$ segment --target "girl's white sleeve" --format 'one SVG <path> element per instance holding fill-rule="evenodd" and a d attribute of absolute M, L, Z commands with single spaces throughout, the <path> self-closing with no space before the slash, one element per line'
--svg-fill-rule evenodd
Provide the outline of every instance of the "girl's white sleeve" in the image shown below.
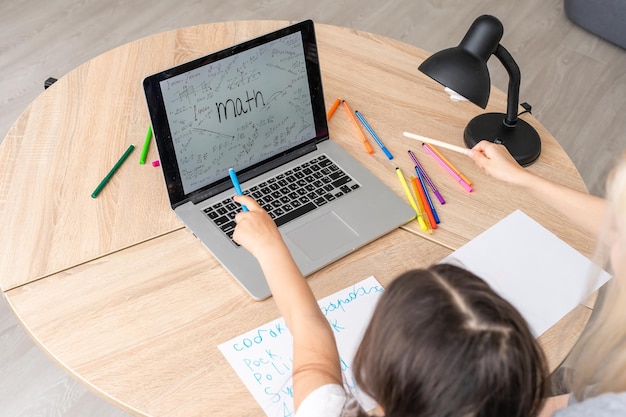
<path fill-rule="evenodd" d="M 346 403 L 347 397 L 343 386 L 336 384 L 326 384 L 312 391 L 301 403 L 294 417 L 340 417 Z"/>

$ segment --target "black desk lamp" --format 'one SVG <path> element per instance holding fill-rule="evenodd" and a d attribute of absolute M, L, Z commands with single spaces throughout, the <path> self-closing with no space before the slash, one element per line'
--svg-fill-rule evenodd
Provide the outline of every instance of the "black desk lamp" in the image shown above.
<path fill-rule="evenodd" d="M 419 67 L 420 71 L 482 108 L 486 107 L 490 92 L 490 79 L 487 63 L 492 53 L 498 58 L 509 74 L 507 113 L 487 113 L 479 115 L 470 121 L 464 131 L 464 143 L 470 148 L 483 139 L 504 145 L 520 165 L 529 165 L 537 159 L 541 151 L 541 143 L 539 135 L 531 125 L 517 117 L 521 74 L 518 66 L 510 54 L 499 42 L 503 35 L 503 25 L 496 17 L 484 14 L 476 19 L 459 45 L 434 54 L 423 62 Z"/>

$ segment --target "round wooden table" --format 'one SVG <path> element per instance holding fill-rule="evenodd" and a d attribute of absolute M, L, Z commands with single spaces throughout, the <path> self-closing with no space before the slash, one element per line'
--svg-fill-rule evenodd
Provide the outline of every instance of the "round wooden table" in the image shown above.
<path fill-rule="evenodd" d="M 219 344 L 279 316 L 272 299 L 255 303 L 181 223 L 170 208 L 161 172 L 149 163 L 158 158 L 155 145 L 150 149 L 147 165 L 138 164 L 139 152 L 133 153 L 95 200 L 91 192 L 131 143 L 141 146 L 149 123 L 141 82 L 145 76 L 291 23 L 284 21 L 241 21 L 196 26 L 158 34 L 126 44 L 89 61 L 64 76 L 37 98 L 18 119 L 0 147 L 0 214 L 4 238 L 0 248 L 0 285 L 15 315 L 32 337 L 59 365 L 103 397 L 138 416 L 260 415 L 261 410 L 217 348 Z M 462 132 L 468 120 L 484 111 L 469 103 L 452 103 L 440 86 L 416 70 L 427 54 L 418 48 L 374 34 L 317 23 L 316 28 L 327 107 L 339 96 L 367 116 L 396 159 L 389 161 L 382 152 L 365 153 L 350 121 L 339 109 L 329 124 L 330 136 L 398 193 L 404 195 L 394 171 L 397 165 L 407 172 L 414 168 L 411 159 L 400 157 L 415 144 L 400 135 L 407 130 L 462 146 Z M 518 208 L 587 256 L 593 252 L 594 240 L 568 221 L 538 205 L 529 196 L 483 175 L 467 157 L 449 154 L 450 160 L 474 182 L 475 191 L 469 194 L 450 177 L 442 174 L 435 178 L 448 203 L 440 208 L 441 226 L 432 234 L 423 233 L 414 221 L 316 273 L 307 279 L 319 299 L 373 274 L 384 286 L 404 270 L 437 262 Z M 574 188 L 585 190 L 584 183 L 569 158 L 548 131 L 530 115 L 521 116 L 541 134 L 543 150 L 539 160 L 527 169 Z M 553 370 L 564 359 L 587 322 L 591 308 L 582 304 L 539 338 Z M 494 89 L 487 111 L 504 110 L 507 97 Z M 423 159 L 427 172 L 439 170 L 432 160 Z"/>

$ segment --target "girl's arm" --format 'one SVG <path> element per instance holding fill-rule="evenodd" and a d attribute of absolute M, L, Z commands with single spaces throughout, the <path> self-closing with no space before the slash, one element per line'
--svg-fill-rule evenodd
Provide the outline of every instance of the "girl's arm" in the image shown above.
<path fill-rule="evenodd" d="M 259 262 L 266 278 L 274 299 L 293 337 L 294 344 L 293 351 L 294 358 L 293 377 L 294 404 L 297 409 L 302 400 L 316 388 L 329 383 L 342 384 L 339 357 L 331 327 L 322 313 L 310 288 L 296 265 L 273 220 L 253 199 L 247 196 L 235 196 L 235 202 L 248 206 L 249 212 L 239 212 L 235 219 L 237 223 L 233 239 L 253 254 Z"/>

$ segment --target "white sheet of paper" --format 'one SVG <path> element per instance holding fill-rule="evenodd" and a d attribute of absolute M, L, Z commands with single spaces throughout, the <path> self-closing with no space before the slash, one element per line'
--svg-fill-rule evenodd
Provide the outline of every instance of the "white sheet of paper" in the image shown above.
<path fill-rule="evenodd" d="M 450 263 L 464 267 L 485 280 L 502 296 L 518 309 L 529 324 L 534 336 L 538 337 L 584 300 L 609 279 L 610 275 L 596 267 L 591 261 L 520 210 L 517 210 L 441 261 L 441 263 Z"/>
<path fill-rule="evenodd" d="M 275 320 L 219 345 L 219 349 L 268 416 L 273 417 L 287 417 L 294 416 L 292 384 L 292 356 L 293 340 L 283 318 Z M 333 329 L 339 351 L 345 388 L 352 392 L 366 410 L 373 408 L 375 403 L 357 388 L 351 369 L 351 364 L 364 332 L 374 310 L 377 300 L 384 290 L 381 284 L 372 276 L 358 283 L 318 301 L 321 309 Z"/>

